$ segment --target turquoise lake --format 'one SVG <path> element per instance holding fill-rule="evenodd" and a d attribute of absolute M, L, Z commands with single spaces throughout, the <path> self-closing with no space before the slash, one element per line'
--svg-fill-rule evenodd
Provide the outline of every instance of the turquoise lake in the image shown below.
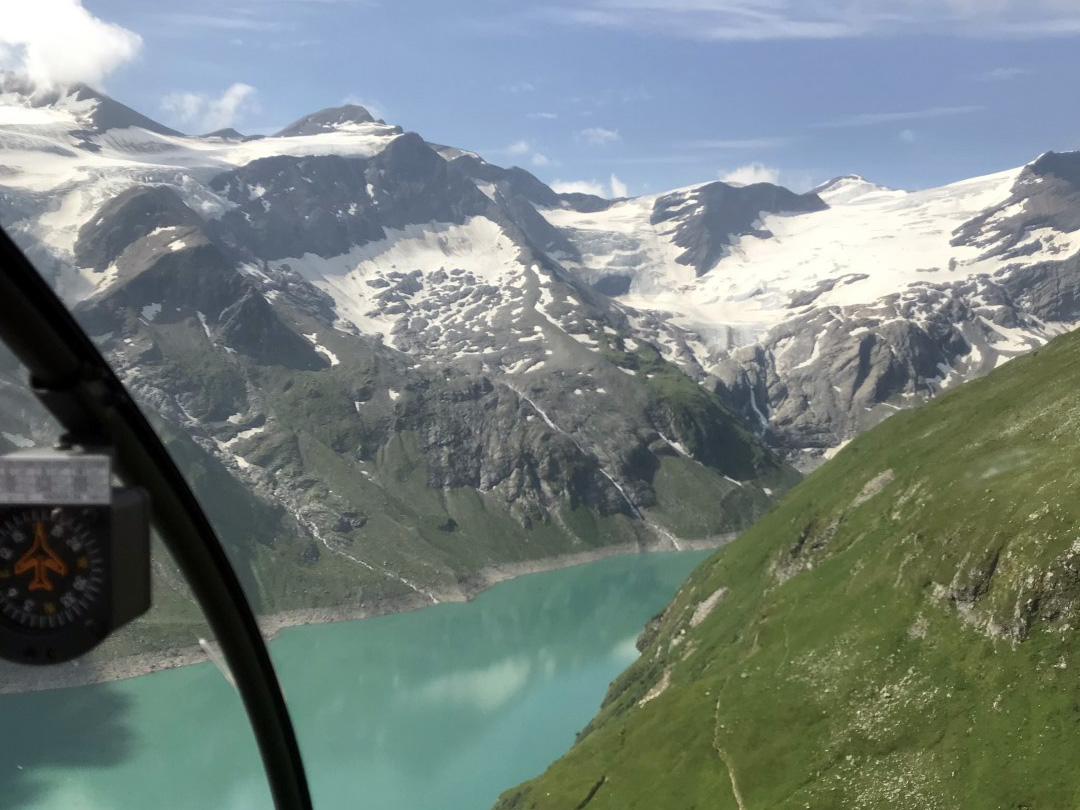
<path fill-rule="evenodd" d="M 469 601 L 367 620 L 286 629 L 270 645 L 299 735 L 317 810 L 488 810 L 502 791 L 540 773 L 571 746 L 575 735 L 597 711 L 610 682 L 638 655 L 633 643 L 646 621 L 667 603 L 706 551 L 625 556 L 504 582 Z M 212 664 L 200 664 L 110 684 L 0 698 L 0 807 L 47 810 L 269 810 L 271 805 L 257 752 L 237 695 Z"/>

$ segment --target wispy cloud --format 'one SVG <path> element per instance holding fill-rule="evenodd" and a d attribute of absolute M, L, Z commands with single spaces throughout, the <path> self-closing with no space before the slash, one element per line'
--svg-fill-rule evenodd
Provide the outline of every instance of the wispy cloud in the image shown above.
<path fill-rule="evenodd" d="M 985 81 L 998 82 L 1009 81 L 1023 75 L 1029 74 L 1033 71 L 1027 68 L 1017 67 L 998 67 L 984 73 L 981 78 Z"/>
<path fill-rule="evenodd" d="M 913 129 L 907 128 L 900 131 L 898 135 L 900 140 L 906 143 L 914 143 L 917 139 L 917 134 Z"/>
<path fill-rule="evenodd" d="M 1080 11 L 1073 10 L 1072 16 L 1063 16 L 1041 20 L 1027 19 L 1017 20 L 1011 27 L 1009 32 L 1013 37 L 1026 38 L 1053 38 L 1070 37 L 1080 35 Z M 1060 4 L 1064 5 L 1070 0 L 1060 0 Z"/>
<path fill-rule="evenodd" d="M 607 164 L 634 165 L 699 164 L 697 165 L 712 163 L 713 157 L 697 154 L 681 153 L 666 154 L 604 158 L 603 162 Z"/>
<path fill-rule="evenodd" d="M 717 176 L 721 181 L 736 185 L 749 185 L 757 183 L 768 183 L 785 187 L 797 193 L 805 192 L 818 184 L 820 172 L 804 169 L 781 168 L 777 166 L 756 162 L 752 162 L 735 168 L 717 172 Z"/>
<path fill-rule="evenodd" d="M 791 143 L 791 138 L 783 137 L 762 137 L 760 138 L 730 139 L 704 139 L 681 141 L 675 145 L 686 148 L 695 149 L 740 151 L 773 149 L 782 147 Z"/>
<path fill-rule="evenodd" d="M 521 156 L 527 154 L 530 150 L 530 145 L 528 141 L 523 138 L 512 143 L 503 150 L 507 155 L 514 156 Z"/>
<path fill-rule="evenodd" d="M 1069 36 L 1080 34 L 1080 8 L 1074 0 L 816 0 L 812 4 L 801 0 L 580 0 L 576 3 L 552 2 L 529 13 L 535 18 L 567 25 L 637 30 L 709 41 L 751 41 L 805 39 L 828 39 L 927 33 L 998 38 Z"/>
<path fill-rule="evenodd" d="M 554 120 L 559 117 L 557 113 L 551 112 L 531 112 L 527 114 L 527 118 L 537 120 Z"/>
<path fill-rule="evenodd" d="M 511 159 L 516 162 L 521 161 L 520 165 L 524 165 L 524 159 L 528 157 L 528 162 L 537 167 L 558 166 L 558 162 L 537 149 L 537 145 L 528 139 L 521 138 L 500 149 L 491 150 L 494 153 Z"/>
<path fill-rule="evenodd" d="M 867 127 L 885 124 L 946 118 L 981 113 L 985 108 L 979 105 L 964 105 L 959 106 L 935 107 L 909 111 L 866 113 L 852 114 L 828 121 L 811 124 L 815 128 L 821 129 Z"/>
<path fill-rule="evenodd" d="M 754 162 L 729 171 L 719 173 L 719 179 L 724 182 L 737 185 L 749 185 L 757 183 L 764 183 L 779 184 L 780 178 L 780 169 Z"/>
<path fill-rule="evenodd" d="M 654 98 L 653 94 L 648 88 L 643 85 L 624 88 L 618 92 L 618 97 L 620 101 L 626 104 L 634 104 L 649 101 Z"/>
<path fill-rule="evenodd" d="M 578 134 L 579 138 L 589 145 L 596 146 L 603 146 L 621 140 L 621 138 L 618 131 L 601 127 L 591 127 L 580 131 Z"/>
<path fill-rule="evenodd" d="M 199 28 L 232 31 L 271 32 L 289 30 L 294 27 L 279 20 L 272 20 L 241 13 L 230 15 L 187 13 L 169 13 L 160 15 L 159 20 L 168 28 Z"/>
<path fill-rule="evenodd" d="M 624 198 L 628 196 L 628 188 L 626 184 L 612 172 L 609 179 L 609 187 L 613 198 Z"/>
<path fill-rule="evenodd" d="M 200 93 L 184 92 L 170 93 L 161 100 L 161 108 L 172 115 L 182 125 L 195 125 L 204 133 L 234 126 L 244 114 L 258 111 L 257 93 L 254 87 L 241 83 L 234 83 L 219 96 L 215 97 Z"/>
<path fill-rule="evenodd" d="M 503 87 L 505 91 L 512 94 L 517 94 L 533 92 L 536 88 L 531 82 L 520 82 Z"/>

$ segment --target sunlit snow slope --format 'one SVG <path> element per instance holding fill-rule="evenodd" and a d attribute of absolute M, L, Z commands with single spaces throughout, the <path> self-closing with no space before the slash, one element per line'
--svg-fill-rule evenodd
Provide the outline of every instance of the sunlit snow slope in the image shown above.
<path fill-rule="evenodd" d="M 85 87 L 46 92 L 0 75 L 0 221 L 52 281 L 140 403 L 178 438 L 183 462 L 212 506 L 261 607 L 280 610 L 358 603 L 367 611 L 457 597 L 483 580 L 486 567 L 612 546 L 680 548 L 716 542 L 762 515 L 798 475 L 715 393 L 700 386 L 638 338 L 624 312 L 553 258 L 574 247 L 535 206 L 605 207 L 607 201 L 583 195 L 559 195 L 524 170 L 495 167 L 470 151 L 437 145 L 374 119 L 363 107 L 348 105 L 308 114 L 271 137 L 249 137 L 227 130 L 198 137 L 179 134 Z M 48 428 L 11 408 L 1 414 L 0 450 L 49 439 Z M 251 497 L 250 514 L 230 508 L 240 489 Z"/>
<path fill-rule="evenodd" d="M 572 390 L 609 389 L 589 377 L 612 362 L 633 377 L 635 360 L 617 358 L 628 346 L 649 345 L 739 412 L 767 441 L 808 464 L 892 412 L 1036 348 L 1080 319 L 1077 290 L 1080 219 L 1080 156 L 1048 154 L 1023 167 L 914 193 L 887 189 L 855 176 L 841 177 L 805 195 L 773 185 L 700 184 L 658 195 L 618 201 L 555 192 L 525 170 L 496 167 L 466 149 L 432 144 L 374 119 L 360 106 L 309 114 L 272 137 L 245 138 L 234 132 L 200 137 L 184 137 L 85 87 L 43 96 L 6 77 L 0 87 L 0 216 L 71 303 L 88 300 L 128 281 L 135 253 L 109 250 L 108 244 L 139 238 L 141 254 L 199 249 L 192 227 L 237 252 L 236 266 L 272 305 L 317 290 L 335 331 L 375 337 L 418 361 L 436 360 L 492 375 L 573 373 Z M 116 207 L 133 189 L 171 191 L 173 198 Z M 157 226 L 143 233 L 133 223 L 149 215 Z"/>
<path fill-rule="evenodd" d="M 184 202 L 201 215 L 216 219 L 234 205 L 209 185 L 211 179 L 227 171 L 267 157 L 330 155 L 371 158 L 401 134 L 401 129 L 378 122 L 343 122 L 312 134 L 245 139 L 218 137 L 186 137 L 161 127 L 151 130 L 140 124 L 150 121 L 129 110 L 133 120 L 106 120 L 107 128 L 102 128 L 97 117 L 104 106 L 121 106 L 82 87 L 47 95 L 24 88 L 10 75 L 0 78 L 0 189 L 8 204 L 16 210 L 4 218 L 39 244 L 68 271 L 75 265 L 73 252 L 79 229 L 109 200 L 135 186 L 161 183 L 178 190 Z M 70 303 L 87 296 L 109 277 L 69 276 L 60 281 Z"/>
<path fill-rule="evenodd" d="M 689 263 L 679 241 L 681 229 L 708 204 L 701 186 L 669 194 L 618 202 L 599 212 L 583 213 L 566 207 L 545 209 L 542 213 L 568 236 L 580 255 L 561 257 L 565 265 L 615 296 L 637 327 L 662 347 L 665 355 L 734 398 L 760 426 L 794 449 L 820 450 L 844 441 L 897 406 L 984 372 L 1072 327 L 1078 316 L 1075 305 L 1062 306 L 1061 287 L 1075 288 L 1080 234 L 1075 222 L 1053 219 L 1077 201 L 1077 187 L 1071 174 L 1080 157 L 1049 155 L 1025 167 L 914 193 L 881 188 L 857 177 L 839 178 L 816 191 L 828 208 L 814 211 L 762 213 L 750 232 L 736 234 L 708 267 Z M 659 207 L 678 205 L 674 218 L 658 218 Z M 701 230 L 726 226 L 716 217 Z"/>

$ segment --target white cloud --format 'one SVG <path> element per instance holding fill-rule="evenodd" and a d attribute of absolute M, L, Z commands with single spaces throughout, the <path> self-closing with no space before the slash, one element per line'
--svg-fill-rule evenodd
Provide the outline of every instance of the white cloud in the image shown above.
<path fill-rule="evenodd" d="M 169 94 L 162 99 L 161 106 L 165 111 L 174 113 L 179 120 L 186 123 L 194 122 L 199 116 L 206 104 L 206 98 L 203 94 L 177 92 Z"/>
<path fill-rule="evenodd" d="M 531 160 L 532 165 L 539 167 L 551 166 L 552 160 L 542 153 L 537 152 L 532 155 Z"/>
<path fill-rule="evenodd" d="M 1020 76 L 1028 74 L 1032 72 L 1030 69 L 1017 67 L 1000 67 L 987 71 L 981 78 L 985 81 L 998 82 L 1011 80 Z"/>
<path fill-rule="evenodd" d="M 521 156 L 527 154 L 530 150 L 530 145 L 528 141 L 524 139 L 516 141 L 505 148 L 504 152 L 511 156 Z"/>
<path fill-rule="evenodd" d="M 568 25 L 647 31 L 652 34 L 665 33 L 696 40 L 715 41 L 751 41 L 805 39 L 827 39 L 932 33 L 991 38 L 1074 36 L 1080 34 L 1080 5 L 1074 0 L 816 0 L 812 4 L 802 0 L 578 0 L 553 0 L 530 14 L 540 19 Z"/>
<path fill-rule="evenodd" d="M 198 93 L 171 93 L 162 99 L 161 106 L 165 111 L 173 113 L 179 122 L 186 125 L 196 125 L 202 133 L 234 126 L 244 114 L 258 110 L 255 87 L 241 83 L 234 83 L 217 98 Z"/>
<path fill-rule="evenodd" d="M 735 185 L 749 185 L 757 183 L 764 183 L 779 184 L 780 178 L 780 173 L 778 169 L 754 162 L 729 171 L 719 173 L 719 180 Z"/>
<path fill-rule="evenodd" d="M 566 181 L 556 180 L 551 183 L 551 188 L 557 193 L 579 193 L 608 198 L 628 197 L 628 187 L 613 172 L 607 185 L 597 180 L 577 181 Z"/>
<path fill-rule="evenodd" d="M 914 143 L 917 138 L 915 131 L 909 128 L 901 130 L 898 137 L 906 143 Z"/>
<path fill-rule="evenodd" d="M 80 82 L 99 86 L 106 76 L 138 55 L 142 47 L 142 40 L 139 35 L 122 27 L 99 19 L 84 8 L 80 0 L 0 0 L 0 68 L 16 70 L 27 75 L 33 81 L 46 87 Z"/>
<path fill-rule="evenodd" d="M 960 106 L 927 108 L 922 110 L 855 114 L 812 125 L 816 128 L 847 128 L 873 126 L 881 124 L 936 119 L 966 115 L 982 112 L 985 108 L 979 105 L 966 105 Z"/>
<path fill-rule="evenodd" d="M 558 114 L 551 112 L 531 112 L 526 114 L 529 119 L 553 120 L 558 118 Z"/>
<path fill-rule="evenodd" d="M 622 181 L 613 173 L 610 175 L 609 185 L 612 198 L 622 198 L 628 196 L 628 189 L 626 184 Z"/>
<path fill-rule="evenodd" d="M 580 131 L 579 135 L 588 145 L 601 146 L 620 140 L 620 136 L 617 130 L 613 130 L 600 127 L 592 127 Z"/>
<path fill-rule="evenodd" d="M 551 183 L 551 187 L 555 192 L 560 194 L 567 193 L 577 193 L 588 194 L 596 196 L 603 196 L 605 192 L 603 184 L 595 180 L 585 181 L 566 181 L 556 180 Z"/>
<path fill-rule="evenodd" d="M 513 94 L 518 94 L 531 92 L 535 90 L 535 86 L 528 82 L 522 82 L 510 85 L 505 88 L 506 91 Z"/>

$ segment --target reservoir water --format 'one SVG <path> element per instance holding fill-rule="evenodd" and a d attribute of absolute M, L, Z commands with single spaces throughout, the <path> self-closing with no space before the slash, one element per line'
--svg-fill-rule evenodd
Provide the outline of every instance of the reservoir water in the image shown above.
<path fill-rule="evenodd" d="M 469 601 L 366 620 L 286 629 L 270 645 L 299 735 L 317 810 L 488 810 L 502 791 L 540 773 L 571 746 L 575 735 L 597 711 L 610 681 L 638 655 L 633 642 L 647 620 L 666 604 L 706 551 L 625 556 L 503 582 Z M 109 684 L 0 697 L 0 807 L 45 810 L 268 810 L 271 806 L 258 755 L 238 697 L 213 665 L 206 663 Z"/>

